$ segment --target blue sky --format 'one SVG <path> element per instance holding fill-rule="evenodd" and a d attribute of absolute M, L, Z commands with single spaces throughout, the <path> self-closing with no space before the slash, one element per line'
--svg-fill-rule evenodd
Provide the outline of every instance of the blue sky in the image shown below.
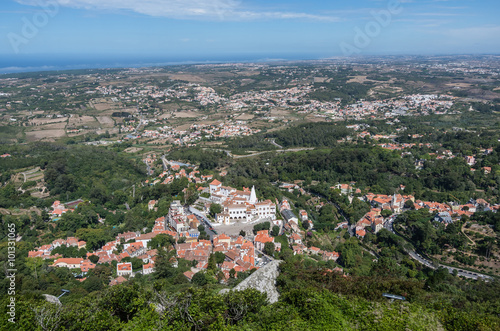
<path fill-rule="evenodd" d="M 0 55 L 12 55 L 27 56 L 36 54 L 47 55 L 98 56 L 134 56 L 176 58 L 213 58 L 225 56 L 317 58 L 343 55 L 495 53 L 500 53 L 500 2 L 496 0 L 401 0 L 390 13 L 389 9 L 394 0 L 329 1 L 303 0 L 128 0 L 2 0 L 0 6 Z M 373 11 L 389 13 L 382 25 L 373 16 Z"/>

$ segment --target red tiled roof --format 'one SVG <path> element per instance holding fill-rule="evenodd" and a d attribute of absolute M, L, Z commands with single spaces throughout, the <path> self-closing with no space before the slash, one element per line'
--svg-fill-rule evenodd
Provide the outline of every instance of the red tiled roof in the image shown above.
<path fill-rule="evenodd" d="M 132 263 L 128 262 L 126 263 L 121 263 L 117 264 L 117 270 L 124 271 L 131 271 L 132 269 Z"/>
<path fill-rule="evenodd" d="M 217 186 L 222 184 L 221 182 L 216 179 L 215 179 L 209 184 L 212 185 Z"/>

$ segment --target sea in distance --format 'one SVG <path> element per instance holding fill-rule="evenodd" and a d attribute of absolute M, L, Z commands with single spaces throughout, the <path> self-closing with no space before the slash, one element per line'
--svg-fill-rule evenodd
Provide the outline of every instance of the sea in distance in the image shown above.
<path fill-rule="evenodd" d="M 190 64 L 231 63 L 268 62 L 318 59 L 322 56 L 307 54 L 245 54 L 197 56 L 188 55 L 186 56 L 134 56 L 112 55 L 94 56 L 96 55 L 53 55 L 22 54 L 18 55 L 0 55 L 0 74 L 47 71 L 86 69 L 121 68 L 134 68 Z"/>

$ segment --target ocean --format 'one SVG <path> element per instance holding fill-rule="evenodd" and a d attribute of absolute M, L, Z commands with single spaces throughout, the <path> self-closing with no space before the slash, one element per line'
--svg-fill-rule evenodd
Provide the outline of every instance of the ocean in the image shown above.
<path fill-rule="evenodd" d="M 134 56 L 112 55 L 98 56 L 92 55 L 88 56 L 78 55 L 50 55 L 25 54 L 21 55 L 0 55 L 0 74 L 46 71 L 86 69 L 119 68 L 133 68 L 189 64 L 218 63 L 265 62 L 295 60 L 302 60 L 315 59 L 320 58 L 309 55 L 257 54 L 244 55 L 198 56 L 183 56 L 173 57 L 151 56 Z"/>

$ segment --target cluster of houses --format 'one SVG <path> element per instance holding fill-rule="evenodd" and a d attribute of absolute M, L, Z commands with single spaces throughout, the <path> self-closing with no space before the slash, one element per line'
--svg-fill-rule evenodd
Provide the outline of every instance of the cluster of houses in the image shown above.
<path fill-rule="evenodd" d="M 146 180 L 145 183 L 149 185 L 164 184 L 168 184 L 172 183 L 176 179 L 187 178 L 189 182 L 199 185 L 199 191 L 202 191 L 207 188 L 201 187 L 201 184 L 207 183 L 209 181 L 213 180 L 214 176 L 210 174 L 208 175 L 202 175 L 198 169 L 197 171 L 197 167 L 179 162 L 165 160 L 164 163 L 168 165 L 169 169 L 162 172 L 158 177 L 151 180 Z M 155 155 L 150 155 L 142 161 L 151 166 L 157 160 Z M 222 171 L 218 174 L 223 177 L 227 175 L 227 171 Z"/>
<path fill-rule="evenodd" d="M 85 258 L 65 258 L 59 254 L 51 255 L 52 250 L 60 246 L 86 248 L 86 242 L 73 237 L 54 240 L 51 244 L 45 245 L 29 252 L 28 256 L 55 260 L 52 266 L 79 269 L 84 275 L 98 264 L 116 262 L 118 278 L 114 279 L 111 284 L 118 284 L 135 275 L 131 262 L 124 262 L 124 258 L 137 258 L 143 261 L 142 274 L 149 274 L 154 272 L 155 259 L 158 253 L 156 249 L 149 249 L 148 243 L 159 234 L 170 234 L 176 241 L 176 257 L 173 262 L 175 264 L 179 258 L 195 262 L 192 269 L 184 274 L 190 279 L 198 271 L 207 269 L 210 256 L 218 252 L 224 254 L 226 260 L 218 266 L 226 278 L 237 277 L 237 273 L 260 267 L 258 255 L 262 253 L 267 242 L 272 242 L 277 252 L 283 248 L 267 230 L 258 231 L 254 238 L 232 237 L 222 233 L 211 240 L 198 240 L 200 220 L 178 201 L 172 201 L 168 215 L 157 219 L 151 232 L 143 234 L 134 232 L 121 233 L 114 240 L 107 243 L 94 252 L 87 252 Z M 207 202 L 220 204 L 223 210 L 216 215 L 216 221 L 221 224 L 229 224 L 236 221 L 250 222 L 256 220 L 269 220 L 280 227 L 280 233 L 286 233 L 288 243 L 294 254 L 306 254 L 319 256 L 326 261 L 335 261 L 340 257 L 337 252 L 324 251 L 316 247 L 307 247 L 303 242 L 305 232 L 314 227 L 305 210 L 300 210 L 297 217 L 293 211 L 287 199 L 274 203 L 270 200 L 258 201 L 255 187 L 239 190 L 225 186 L 218 180 L 213 180 L 205 191 L 211 195 Z M 385 220 L 382 211 L 387 210 L 395 214 L 402 212 L 407 202 L 411 201 L 415 209 L 427 208 L 431 213 L 436 213 L 435 220 L 446 224 L 463 215 L 471 215 L 477 211 L 498 211 L 500 205 L 493 206 L 483 199 L 473 200 L 463 205 L 451 203 L 448 204 L 416 200 L 412 195 L 395 194 L 391 196 L 369 193 L 360 198 L 371 204 L 372 208 L 356 223 L 355 234 L 359 237 L 364 237 L 369 226 L 375 234 L 383 228 Z M 355 193 L 362 193 L 353 182 L 349 184 L 339 184 L 331 188 L 351 196 Z M 58 200 L 52 206 L 54 210 L 59 209 L 68 211 L 77 207 L 81 200 L 62 204 Z M 301 188 L 294 184 L 284 185 L 281 189 L 294 190 Z M 153 199 L 147 206 L 151 211 L 157 203 Z M 283 220 L 276 219 L 276 204 Z M 89 260 L 93 255 L 99 258 L 95 264 Z M 347 224 L 341 223 L 338 227 L 347 227 Z M 183 243 L 179 242 L 178 238 L 183 238 Z M 299 225 L 300 221 L 305 231 Z"/>
<path fill-rule="evenodd" d="M 53 249 L 62 245 L 73 246 L 80 248 L 85 247 L 86 243 L 75 238 L 57 239 L 51 244 L 43 246 L 29 253 L 29 257 L 41 257 L 45 259 L 56 259 L 53 264 L 54 267 L 80 268 L 83 274 L 97 266 L 87 259 L 93 255 L 98 257 L 97 264 L 116 262 L 118 279 L 113 280 L 112 284 L 119 283 L 125 279 L 134 275 L 131 262 L 121 262 L 127 257 L 140 259 L 144 262 L 142 273 L 147 274 L 154 272 L 155 258 L 158 252 L 154 249 L 148 249 L 148 242 L 161 233 L 170 235 L 177 240 L 183 237 L 185 242 L 176 244 L 177 257 L 198 261 L 196 271 L 206 268 L 210 254 L 220 251 L 227 255 L 227 261 L 220 266 L 227 279 L 230 269 L 240 272 L 255 268 L 255 246 L 259 250 L 263 249 L 266 242 L 274 242 L 274 238 L 265 231 L 258 233 L 253 242 L 242 237 L 231 239 L 223 234 L 214 238 L 213 243 L 206 240 L 198 240 L 200 220 L 193 214 L 189 213 L 185 207 L 176 199 L 171 204 L 168 215 L 157 218 L 151 232 L 143 234 L 132 232 L 121 233 L 112 241 L 106 243 L 99 249 L 93 252 L 88 252 L 86 258 L 65 258 L 59 255 L 50 255 Z M 227 187 L 222 187 L 219 181 L 213 181 L 211 185 L 214 195 L 218 193 L 226 194 L 222 204 L 225 208 L 225 212 L 230 214 L 230 220 L 244 218 L 239 215 L 233 216 L 235 209 L 240 210 L 240 205 L 245 208 L 244 217 L 269 217 L 275 219 L 275 205 L 269 201 L 262 203 L 257 200 L 255 189 L 240 191 Z M 148 203 L 149 210 L 153 209 L 157 202 L 153 200 Z M 54 204 L 55 208 L 64 206 L 59 201 Z M 275 243 L 276 249 L 280 249 L 279 243 Z M 237 207 L 231 207 L 231 203 L 237 205 Z M 270 209 L 262 208 L 266 206 Z"/>
<path fill-rule="evenodd" d="M 80 270 L 82 274 L 86 274 L 89 270 L 93 269 L 97 266 L 88 259 L 78 258 L 59 258 L 52 263 L 52 267 L 63 267 L 71 269 L 80 269 Z"/>
<path fill-rule="evenodd" d="M 297 184 L 289 183 L 283 183 L 279 186 L 281 190 L 286 190 L 290 193 L 292 193 L 296 190 L 297 190 L 301 193 L 299 194 L 305 195 L 306 193 L 306 191 Z"/>
<path fill-rule="evenodd" d="M 281 203 L 278 203 L 280 213 L 283 219 L 283 228 L 286 232 L 291 233 L 297 233 L 301 232 L 299 225 L 298 226 L 299 221 L 303 223 L 307 222 L 306 230 L 313 228 L 313 223 L 308 217 L 308 213 L 304 210 L 299 210 L 299 216 L 297 217 L 291 209 L 288 199 L 284 198 Z"/>
<path fill-rule="evenodd" d="M 72 212 L 77 208 L 78 204 L 84 202 L 83 200 L 79 199 L 77 200 L 68 202 L 64 203 L 64 204 L 59 201 L 54 201 L 54 202 L 51 207 L 53 209 L 50 213 L 51 218 L 53 219 L 57 219 L 57 218 L 62 216 L 64 213 L 68 212 Z"/>
<path fill-rule="evenodd" d="M 382 215 L 382 210 L 390 210 L 391 213 L 398 214 L 402 212 L 407 201 L 411 201 L 415 210 L 426 208 L 430 213 L 435 214 L 434 221 L 440 222 L 446 225 L 458 219 L 464 215 L 471 217 L 476 211 L 491 211 L 495 212 L 500 209 L 500 205 L 492 205 L 483 199 L 471 200 L 467 204 L 449 203 L 441 203 L 417 200 L 411 195 L 394 194 L 392 196 L 369 193 L 362 198 L 366 201 L 370 203 L 372 207 L 370 211 L 363 216 L 356 224 L 356 237 L 364 237 L 366 234 L 366 228 L 370 226 L 374 234 L 382 229 L 386 220 Z"/>
<path fill-rule="evenodd" d="M 336 261 L 340 254 L 334 251 L 332 252 L 324 251 L 314 246 L 308 247 L 303 243 L 304 231 L 301 230 L 298 224 L 299 220 L 304 224 L 308 224 L 304 227 L 306 231 L 313 227 L 313 222 L 308 217 L 306 210 L 300 210 L 298 217 L 294 214 L 287 199 L 283 199 L 279 205 L 281 214 L 283 218 L 283 229 L 286 231 L 289 245 L 292 250 L 294 255 L 301 254 L 308 254 L 321 256 L 323 260 L 327 261 L 331 260 Z"/>
<path fill-rule="evenodd" d="M 267 240 L 274 241 L 274 238 L 270 237 L 266 238 L 259 234 L 255 237 L 253 242 L 242 237 L 232 238 L 224 234 L 213 237 L 213 242 L 206 240 L 199 240 L 198 242 L 182 243 L 176 244 L 177 257 L 192 261 L 196 261 L 196 266 L 184 274 L 190 279 L 197 272 L 208 268 L 208 264 L 210 255 L 219 252 L 225 255 L 225 260 L 219 267 L 226 279 L 229 279 L 231 270 L 234 269 L 234 276 L 237 276 L 237 273 L 251 270 L 257 268 L 256 263 L 256 247 L 263 245 L 263 241 Z"/>
<path fill-rule="evenodd" d="M 206 240 L 199 240 L 195 234 L 200 232 L 196 229 L 200 223 L 194 215 L 188 213 L 179 201 L 172 201 L 168 216 L 158 218 L 151 232 L 143 234 L 132 232 L 127 232 L 117 235 L 115 240 L 105 243 L 100 249 L 92 252 L 87 252 L 85 258 L 65 258 L 60 255 L 51 255 L 51 251 L 55 248 L 63 245 L 81 248 L 85 247 L 86 243 L 73 237 L 54 240 L 51 244 L 42 246 L 36 250 L 29 252 L 29 257 L 41 257 L 45 259 L 55 259 L 52 267 L 64 267 L 72 269 L 80 269 L 82 277 L 97 264 L 110 263 L 116 260 L 116 273 L 118 277 L 112 280 L 110 285 L 120 284 L 135 275 L 131 262 L 124 262 L 124 258 L 137 258 L 143 261 L 142 273 L 146 275 L 154 272 L 155 260 L 158 253 L 156 249 L 149 249 L 148 244 L 154 237 L 162 233 L 170 235 L 176 240 L 176 256 L 173 262 L 175 266 L 178 258 L 196 262 L 193 268 L 184 275 L 190 279 L 197 272 L 207 269 L 210 255 L 219 252 L 224 254 L 226 260 L 218 266 L 226 278 L 237 277 L 237 273 L 248 271 L 259 267 L 260 260 L 258 255 L 263 253 L 265 245 L 269 242 L 273 243 L 276 251 L 282 251 L 281 243 L 276 241 L 270 234 L 268 230 L 260 230 L 251 240 L 241 236 L 233 237 L 223 234 L 215 236 L 212 241 Z M 273 213 L 274 224 L 280 225 L 287 231 L 288 243 L 293 250 L 294 254 L 309 254 L 320 255 L 323 259 L 336 261 L 339 256 L 336 252 L 323 251 L 315 247 L 306 247 L 301 240 L 305 233 L 299 227 L 299 221 L 306 222 L 312 227 L 312 223 L 308 218 L 307 212 L 301 210 L 298 218 L 294 214 L 285 198 L 280 204 L 280 212 L 284 218 L 283 222 L 276 220 Z M 211 182 L 214 194 L 220 193 L 224 190 L 228 190 L 227 201 L 235 200 L 243 202 L 245 207 L 252 206 L 259 212 L 255 189 L 239 191 L 222 187 L 219 182 Z M 99 257 L 95 264 L 88 259 L 92 256 Z M 184 236 L 184 242 L 177 241 Z M 271 203 L 275 212 L 275 203 Z M 244 210 L 253 210 L 249 208 Z"/>
<path fill-rule="evenodd" d="M 246 125 L 245 126 L 246 122 L 242 121 L 236 121 L 236 123 L 227 122 L 223 122 L 216 125 L 200 124 L 194 124 L 191 126 L 191 130 L 195 130 L 195 133 L 200 134 L 206 138 L 222 138 L 240 136 L 249 136 L 260 132 L 260 129 L 252 129 Z"/>
<path fill-rule="evenodd" d="M 96 265 L 88 259 L 88 253 L 86 258 L 65 258 L 60 254 L 52 254 L 53 250 L 59 247 L 74 247 L 78 249 L 85 248 L 86 246 L 86 242 L 77 238 L 73 237 L 69 237 L 65 239 L 55 239 L 52 243 L 44 245 L 38 247 L 34 250 L 28 252 L 28 257 L 31 258 L 54 259 L 55 260 L 52 265 L 54 267 L 64 267 L 72 269 L 80 269 L 81 273 L 84 274 L 88 272 L 91 269 L 95 268 Z"/>
<path fill-rule="evenodd" d="M 148 249 L 148 242 L 158 234 L 163 233 L 176 236 L 176 233 L 171 231 L 156 231 L 151 233 L 141 234 L 134 232 L 128 232 L 120 234 L 112 241 L 107 243 L 98 250 L 91 252 L 87 252 L 85 258 L 65 258 L 59 254 L 51 254 L 52 250 L 61 246 L 81 248 L 85 248 L 86 242 L 73 237 L 65 239 L 56 239 L 50 244 L 44 245 L 28 253 L 28 257 L 39 257 L 43 259 L 54 259 L 52 267 L 64 267 L 72 269 L 80 269 L 82 274 L 86 274 L 90 270 L 97 266 L 89 260 L 90 256 L 94 255 L 98 257 L 97 264 L 110 263 L 114 261 L 118 262 L 118 271 L 124 263 L 120 263 L 123 259 L 128 257 L 141 259 L 144 263 L 143 268 L 143 273 L 147 274 L 152 272 L 154 263 L 154 259 L 157 254 L 157 249 Z M 122 251 L 118 253 L 119 249 L 118 245 L 122 245 Z M 123 276 L 122 272 L 118 272 L 119 276 Z"/>
<path fill-rule="evenodd" d="M 43 245 L 28 253 L 28 257 L 39 257 L 44 259 L 57 257 L 61 255 L 51 255 L 52 250 L 56 248 L 64 246 L 65 247 L 74 247 L 78 249 L 85 248 L 86 246 L 86 242 L 77 238 L 73 237 L 67 237 L 67 239 L 56 239 L 50 244 Z"/>
<path fill-rule="evenodd" d="M 382 144 L 377 144 L 381 147 L 388 150 L 399 150 L 410 149 L 416 146 L 420 147 L 420 148 L 424 147 L 428 148 L 432 148 L 432 144 L 428 143 L 423 144 L 423 143 L 416 144 L 414 143 L 386 143 Z"/>
<path fill-rule="evenodd" d="M 170 206 L 169 212 L 166 218 L 157 219 L 155 226 L 153 230 L 162 231 L 167 230 L 167 226 L 174 231 L 179 236 L 189 238 L 196 240 L 199 236 L 198 226 L 200 225 L 200 221 L 198 219 L 195 215 L 188 212 L 186 210 L 179 200 L 174 200 Z"/>
<path fill-rule="evenodd" d="M 231 122 L 223 121 L 216 124 L 209 124 L 205 125 L 195 124 L 190 127 L 189 130 L 179 130 L 166 125 L 157 127 L 156 129 L 150 130 L 144 130 L 141 134 L 137 135 L 129 134 L 123 139 L 133 139 L 144 138 L 163 139 L 168 140 L 176 145 L 183 145 L 188 144 L 196 146 L 197 141 L 204 139 L 213 139 L 243 136 L 249 136 L 257 133 L 261 131 L 260 129 L 253 129 L 247 125 L 242 121 Z M 136 132 L 136 128 L 131 125 L 127 125 L 125 126 L 121 126 L 121 133 Z M 157 119 L 151 119 L 149 120 L 142 120 L 142 123 L 146 124 L 149 122 L 161 124 Z M 129 120 L 128 123 L 133 123 L 134 121 Z"/>

